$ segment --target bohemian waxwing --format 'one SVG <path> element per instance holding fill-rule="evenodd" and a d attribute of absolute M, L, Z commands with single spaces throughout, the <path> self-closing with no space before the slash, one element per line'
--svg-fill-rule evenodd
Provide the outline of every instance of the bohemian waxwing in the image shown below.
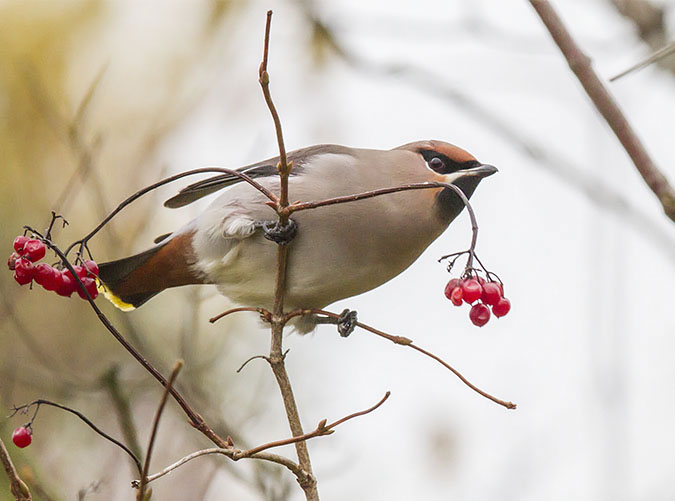
<path fill-rule="evenodd" d="M 287 309 L 304 308 L 322 308 L 336 301 L 371 290 L 395 277 L 409 267 L 465 207 L 457 194 L 446 188 L 400 192 L 348 203 L 301 211 L 291 216 L 298 226 L 297 235 L 289 244 L 285 305 Z M 149 249 L 134 256 L 100 265 L 100 278 L 107 290 L 105 296 L 124 311 L 136 308 L 164 289 L 189 284 L 215 284 L 222 294 L 238 304 L 271 309 L 273 305 L 277 245 L 264 238 L 261 222 L 275 220 L 277 215 L 265 204 L 266 197 L 239 178 L 224 174 L 192 184 L 164 203 L 169 208 L 181 207 L 212 193 L 227 188 L 202 214 Z M 481 179 L 498 171 L 494 166 L 480 164 L 471 154 L 451 144 L 439 141 L 419 141 L 388 150 L 359 149 L 335 145 L 318 145 L 290 152 L 287 158 L 294 163 L 289 182 L 289 200 L 313 201 L 413 183 L 433 181 L 455 184 L 470 198 Z M 279 192 L 278 157 L 238 169 L 274 192 Z M 294 324 L 299 332 L 312 331 L 316 324 L 306 318 Z"/>

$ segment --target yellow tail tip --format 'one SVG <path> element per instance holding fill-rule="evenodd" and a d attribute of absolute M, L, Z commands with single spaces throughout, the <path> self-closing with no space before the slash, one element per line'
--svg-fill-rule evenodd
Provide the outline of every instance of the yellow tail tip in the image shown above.
<path fill-rule="evenodd" d="M 104 283 L 97 279 L 97 284 L 99 292 L 103 294 L 105 298 L 111 302 L 114 306 L 121 310 L 126 312 L 134 310 L 136 308 L 133 305 L 125 302 L 120 298 L 114 294 L 112 292 Z"/>

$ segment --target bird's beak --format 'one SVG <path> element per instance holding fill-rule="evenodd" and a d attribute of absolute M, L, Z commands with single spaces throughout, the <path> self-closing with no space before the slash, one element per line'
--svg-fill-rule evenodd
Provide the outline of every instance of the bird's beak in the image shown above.
<path fill-rule="evenodd" d="M 462 169 L 443 176 L 444 178 L 444 182 L 451 183 L 464 178 L 476 178 L 476 182 L 485 177 L 487 177 L 497 172 L 497 168 L 491 165 L 485 164 L 480 164 L 482 165 L 466 169 Z"/>
<path fill-rule="evenodd" d="M 494 174 L 499 171 L 495 166 L 487 164 L 482 164 L 482 165 L 468 169 L 460 171 L 462 173 L 462 177 L 469 176 L 481 178 L 487 177 Z"/>

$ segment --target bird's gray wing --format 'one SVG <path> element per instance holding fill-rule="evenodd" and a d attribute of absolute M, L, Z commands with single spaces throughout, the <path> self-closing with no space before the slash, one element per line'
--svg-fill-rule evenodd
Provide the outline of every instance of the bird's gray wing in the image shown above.
<path fill-rule="evenodd" d="M 239 177 L 229 174 L 222 174 L 191 184 L 183 189 L 176 195 L 166 201 L 163 206 L 170 208 L 179 208 L 226 187 L 242 181 Z M 302 174 L 303 166 L 313 156 L 327 153 L 344 154 L 349 152 L 349 148 L 337 145 L 319 145 L 288 152 L 288 160 L 294 163 L 291 176 Z M 237 170 L 254 179 L 278 175 L 277 166 L 280 157 L 275 157 L 254 164 L 243 167 Z"/>

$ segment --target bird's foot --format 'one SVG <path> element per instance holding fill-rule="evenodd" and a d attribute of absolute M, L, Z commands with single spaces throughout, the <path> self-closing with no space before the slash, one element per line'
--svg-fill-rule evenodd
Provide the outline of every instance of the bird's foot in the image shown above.
<path fill-rule="evenodd" d="M 314 320 L 315 324 L 321 324 L 336 325 L 338 331 L 342 337 L 348 337 L 355 329 L 357 322 L 357 312 L 349 309 L 344 309 L 340 314 L 338 318 L 320 316 L 316 316 Z"/>
<path fill-rule="evenodd" d="M 262 229 L 265 238 L 280 245 L 287 245 L 293 240 L 297 233 L 297 223 L 290 218 L 287 225 L 281 226 L 278 221 L 256 221 L 255 226 Z"/>
<path fill-rule="evenodd" d="M 357 321 L 357 312 L 353 310 L 345 309 L 341 312 L 339 319 L 337 321 L 337 328 L 339 333 L 341 337 L 347 337 L 353 332 L 356 327 Z"/>

